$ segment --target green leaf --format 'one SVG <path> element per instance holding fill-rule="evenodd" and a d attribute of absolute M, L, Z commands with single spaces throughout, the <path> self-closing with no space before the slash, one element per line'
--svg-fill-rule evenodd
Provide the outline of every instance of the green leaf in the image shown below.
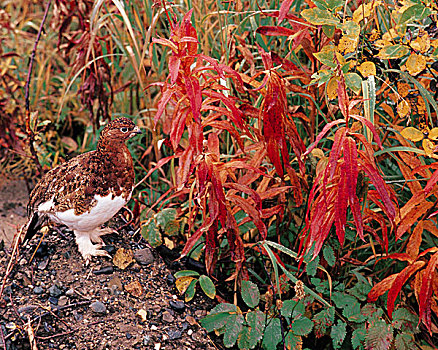
<path fill-rule="evenodd" d="M 362 326 L 362 327 L 355 329 L 352 333 L 351 342 L 354 349 L 363 349 L 363 343 L 365 339 L 366 334 L 366 330 L 365 326 Z"/>
<path fill-rule="evenodd" d="M 345 82 L 348 88 L 350 88 L 354 93 L 359 94 L 361 90 L 362 84 L 362 80 L 360 76 L 356 73 L 351 73 L 351 72 L 345 74 Z"/>
<path fill-rule="evenodd" d="M 262 338 L 265 326 L 265 315 L 261 310 L 257 310 L 247 313 L 246 320 L 249 327 L 248 338 L 248 344 L 250 349 L 253 349 Z"/>
<path fill-rule="evenodd" d="M 168 222 L 176 220 L 175 219 L 177 214 L 177 210 L 173 208 L 165 208 L 160 212 L 155 215 L 156 221 L 157 221 L 157 225 L 161 227 L 161 228 L 165 228 Z"/>
<path fill-rule="evenodd" d="M 340 348 L 345 338 L 346 334 L 346 323 L 340 320 L 339 319 L 337 325 L 332 326 L 331 332 L 331 336 L 333 344 L 333 347 L 336 349 Z"/>
<path fill-rule="evenodd" d="M 349 289 L 348 292 L 349 294 L 354 296 L 355 297 L 359 300 L 364 301 L 367 299 L 367 296 L 371 289 L 371 286 L 367 283 L 366 283 L 361 280 L 355 284 L 353 288 Z"/>
<path fill-rule="evenodd" d="M 334 68 L 338 65 L 334 62 L 335 48 L 333 45 L 325 45 L 321 51 L 313 54 L 321 63 L 330 67 Z"/>
<path fill-rule="evenodd" d="M 370 349 L 381 350 L 386 350 L 390 349 L 393 339 L 393 328 L 382 319 L 378 319 L 371 322 L 368 327 L 368 332 L 366 336 L 365 343 L 365 347 Z"/>
<path fill-rule="evenodd" d="M 346 305 L 343 310 L 343 315 L 350 321 L 358 323 L 364 322 L 367 318 L 365 316 L 361 314 L 361 311 L 360 306 L 357 300 L 353 300 L 355 301 Z"/>
<path fill-rule="evenodd" d="M 243 328 L 238 337 L 237 345 L 239 349 L 251 349 L 249 341 L 250 334 L 249 336 L 250 330 L 250 328 L 246 326 L 243 326 Z"/>
<path fill-rule="evenodd" d="M 396 350 L 409 350 L 417 348 L 414 337 L 412 334 L 406 333 L 401 333 L 396 336 L 395 339 L 394 343 L 395 347 Z"/>
<path fill-rule="evenodd" d="M 313 8 L 311 9 L 306 9 L 301 12 L 302 17 L 303 17 L 309 22 L 312 24 L 317 25 L 336 25 L 340 24 L 340 20 L 328 11 L 317 8 Z"/>
<path fill-rule="evenodd" d="M 305 311 L 305 306 L 303 302 L 302 301 L 294 300 L 286 300 L 285 302 L 284 300 L 281 310 L 281 315 L 288 318 L 289 320 L 292 316 L 299 315 L 304 315 Z"/>
<path fill-rule="evenodd" d="M 263 341 L 262 343 L 266 350 L 275 349 L 276 349 L 278 344 L 280 343 L 282 339 L 281 328 L 280 320 L 277 318 L 272 318 L 274 319 L 269 320 L 263 336 Z"/>
<path fill-rule="evenodd" d="M 416 4 L 412 6 L 411 6 L 404 11 L 401 15 L 399 22 L 399 24 L 402 24 L 416 21 L 420 21 L 424 19 L 429 16 L 432 12 L 431 9 L 421 4 Z"/>
<path fill-rule="evenodd" d="M 222 303 L 214 307 L 206 317 L 200 320 L 201 326 L 205 328 L 209 332 L 219 329 L 225 326 L 231 316 L 237 314 L 237 308 L 235 305 L 227 303 Z"/>
<path fill-rule="evenodd" d="M 331 11 L 335 10 L 340 7 L 344 4 L 344 2 L 340 0 L 313 0 L 313 1 L 318 8 L 324 10 L 331 10 Z"/>
<path fill-rule="evenodd" d="M 258 288 L 257 285 L 250 281 L 242 280 L 241 287 L 241 295 L 243 300 L 247 305 L 249 307 L 254 308 L 259 304 L 260 298 L 260 293 Z"/>
<path fill-rule="evenodd" d="M 292 333 L 293 332 L 288 332 L 285 338 L 285 345 L 286 349 L 299 349 L 302 344 L 302 341 L 301 336 L 298 336 Z"/>
<path fill-rule="evenodd" d="M 332 295 L 332 299 L 334 303 L 335 303 L 337 307 L 342 309 L 349 305 L 353 303 L 356 303 L 357 301 L 355 298 L 347 294 L 340 292 L 333 292 Z"/>
<path fill-rule="evenodd" d="M 301 336 L 305 336 L 309 334 L 312 330 L 313 326 L 313 322 L 309 319 L 307 317 L 301 316 L 298 318 L 293 320 L 291 324 L 291 330 L 294 334 L 295 335 Z"/>
<path fill-rule="evenodd" d="M 336 262 L 336 258 L 332 247 L 328 245 L 325 245 L 323 249 L 323 254 L 324 258 L 327 262 L 330 267 L 332 267 L 334 266 Z"/>
<path fill-rule="evenodd" d="M 226 328 L 223 338 L 224 346 L 228 348 L 233 347 L 236 342 L 238 338 L 240 332 L 242 331 L 243 327 L 243 322 L 244 320 L 243 315 L 239 314 L 233 314 L 227 319 Z"/>
<path fill-rule="evenodd" d="M 412 313 L 408 310 L 404 308 L 399 308 L 393 312 L 392 319 L 393 317 L 392 326 L 396 329 L 400 330 L 403 332 L 419 332 L 417 325 L 419 321 L 418 316 Z"/>
<path fill-rule="evenodd" d="M 180 222 L 176 220 L 170 220 L 172 221 L 168 221 L 164 228 L 164 232 L 169 236 L 174 236 L 178 234 L 180 229 Z"/>
<path fill-rule="evenodd" d="M 316 275 L 317 269 L 320 260 L 318 255 L 315 258 L 306 264 L 306 271 L 308 275 L 313 277 L 314 276 Z"/>
<path fill-rule="evenodd" d="M 192 280 L 186 290 L 185 294 L 185 298 L 184 298 L 186 302 L 188 302 L 192 300 L 196 292 L 196 285 L 198 280 L 197 279 L 193 279 L 195 280 Z"/>
<path fill-rule="evenodd" d="M 334 321 L 335 312 L 335 308 L 334 307 L 330 307 L 330 308 L 323 309 L 322 311 L 314 315 L 313 320 L 314 326 L 314 330 L 317 337 L 318 338 L 324 336 L 328 328 L 333 325 Z"/>
<path fill-rule="evenodd" d="M 335 26 L 331 25 L 323 25 L 322 28 L 325 35 L 329 38 L 333 38 L 336 28 Z"/>
<path fill-rule="evenodd" d="M 141 231 L 141 235 L 148 241 L 151 246 L 155 248 L 163 244 L 160 230 L 158 228 L 154 219 L 151 219 L 147 224 L 143 225 Z"/>
<path fill-rule="evenodd" d="M 393 59 L 400 58 L 408 54 L 410 49 L 406 46 L 398 44 L 394 45 L 390 45 L 383 47 L 380 51 L 378 55 L 379 58 L 384 59 Z"/>
<path fill-rule="evenodd" d="M 201 287 L 204 292 L 210 299 L 214 299 L 216 295 L 216 289 L 212 281 L 209 277 L 205 275 L 201 275 L 199 278 L 199 283 Z"/>
<path fill-rule="evenodd" d="M 181 277 L 198 277 L 201 275 L 197 272 L 192 270 L 183 270 L 176 272 L 174 275 L 175 278 L 177 279 Z"/>

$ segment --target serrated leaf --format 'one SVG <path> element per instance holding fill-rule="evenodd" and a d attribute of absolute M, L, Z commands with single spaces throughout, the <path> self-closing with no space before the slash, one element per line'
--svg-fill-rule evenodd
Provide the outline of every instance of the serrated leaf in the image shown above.
<path fill-rule="evenodd" d="M 246 320 L 249 327 L 249 330 L 247 334 L 248 338 L 248 345 L 250 349 L 253 349 L 258 343 L 262 338 L 265 326 L 265 320 L 266 316 L 263 312 L 259 310 L 249 312 L 246 316 Z"/>
<path fill-rule="evenodd" d="M 417 348 L 414 337 L 412 334 L 408 333 L 402 333 L 396 335 L 394 343 L 395 347 L 396 350 L 411 350 Z"/>
<path fill-rule="evenodd" d="M 336 258 L 332 247 L 328 245 L 325 245 L 323 249 L 323 254 L 324 258 L 327 262 L 330 267 L 332 267 L 334 266 L 336 262 Z"/>
<path fill-rule="evenodd" d="M 357 302 L 357 301 L 354 297 L 344 293 L 335 291 L 335 292 L 332 293 L 332 299 L 335 304 L 337 307 L 342 309 L 349 305 L 350 305 Z"/>
<path fill-rule="evenodd" d="M 241 287 L 241 295 L 243 300 L 247 305 L 249 307 L 254 308 L 259 304 L 260 298 L 260 293 L 258 288 L 257 285 L 250 281 L 242 280 Z"/>
<path fill-rule="evenodd" d="M 303 302 L 298 300 L 296 300 L 290 299 L 292 300 L 288 300 L 284 301 L 282 307 L 280 311 L 282 316 L 286 317 L 289 319 L 296 316 L 297 315 L 304 315 L 305 311 L 305 306 Z"/>
<path fill-rule="evenodd" d="M 397 44 L 395 45 L 389 45 L 382 48 L 379 52 L 378 56 L 382 59 L 395 59 L 400 58 L 408 54 L 409 52 L 409 48 L 403 45 Z"/>
<path fill-rule="evenodd" d="M 324 309 L 320 312 L 316 314 L 315 315 L 312 320 L 314 324 L 314 328 L 315 334 L 317 338 L 324 336 L 328 328 L 331 327 L 334 322 L 335 311 L 335 307 L 329 307 L 331 308 Z"/>
<path fill-rule="evenodd" d="M 340 348 L 345 338 L 346 334 L 346 323 L 340 320 L 338 320 L 337 324 L 333 326 L 332 327 L 330 335 L 331 335 L 333 346 L 336 349 Z"/>
<path fill-rule="evenodd" d="M 285 338 L 285 345 L 286 349 L 297 349 L 297 350 L 302 348 L 302 340 L 301 336 L 298 336 L 292 333 L 293 332 L 288 332 Z"/>
<path fill-rule="evenodd" d="M 229 318 L 237 313 L 237 308 L 235 305 L 227 303 L 221 303 L 214 307 L 206 317 L 200 320 L 201 326 L 205 328 L 209 332 L 219 329 L 223 327 L 227 324 Z"/>
<path fill-rule="evenodd" d="M 239 314 L 233 314 L 227 319 L 226 328 L 223 338 L 223 342 L 225 347 L 229 348 L 233 346 L 236 342 L 238 338 L 240 332 L 242 331 L 243 327 L 243 322 L 244 320 L 243 315 Z"/>
<path fill-rule="evenodd" d="M 209 277 L 205 275 L 201 275 L 199 278 L 199 282 L 200 286 L 204 292 L 209 298 L 214 299 L 216 295 L 216 289 L 213 282 L 212 281 Z"/>
<path fill-rule="evenodd" d="M 276 349 L 278 344 L 282 341 L 281 326 L 280 321 L 277 317 L 273 319 L 269 320 L 263 336 L 263 341 L 262 343 L 266 350 L 267 349 Z"/>
<path fill-rule="evenodd" d="M 294 335 L 303 336 L 305 336 L 309 334 L 312 330 L 313 326 L 313 322 L 309 319 L 307 317 L 301 316 L 292 321 L 291 326 L 291 331 L 292 331 Z"/>
<path fill-rule="evenodd" d="M 348 320 L 357 323 L 365 322 L 366 318 L 365 316 L 361 314 L 360 306 L 356 299 L 356 301 L 351 303 L 350 303 L 345 306 L 343 310 L 343 314 Z"/>
<path fill-rule="evenodd" d="M 340 22 L 341 21 L 328 11 L 317 8 L 314 8 L 310 9 L 306 9 L 301 12 L 302 17 L 312 24 L 317 25 L 336 25 L 340 23 Z"/>
<path fill-rule="evenodd" d="M 414 314 L 405 308 L 399 308 L 393 312 L 392 317 L 393 321 L 392 322 L 392 326 L 396 329 L 400 330 L 403 332 L 417 332 L 420 330 L 417 328 L 418 322 L 418 316 Z"/>
<path fill-rule="evenodd" d="M 306 264 L 306 271 L 308 275 L 313 277 L 314 276 L 316 275 L 317 269 L 320 260 L 318 255 L 315 258 Z"/>
<path fill-rule="evenodd" d="M 352 332 L 351 342 L 354 349 L 364 349 L 363 344 L 364 341 L 366 336 L 366 329 L 365 327 L 361 327 L 356 329 Z"/>
<path fill-rule="evenodd" d="M 370 323 L 368 327 L 368 332 L 366 336 L 365 345 L 366 349 L 385 350 L 390 349 L 392 343 L 393 337 L 393 331 L 391 325 L 388 325 L 383 319 L 379 319 Z"/>
<path fill-rule="evenodd" d="M 353 296 L 362 301 L 366 301 L 368 293 L 370 292 L 371 288 L 371 286 L 367 283 L 361 280 L 359 280 L 354 286 L 354 287 L 348 290 L 348 293 Z"/>

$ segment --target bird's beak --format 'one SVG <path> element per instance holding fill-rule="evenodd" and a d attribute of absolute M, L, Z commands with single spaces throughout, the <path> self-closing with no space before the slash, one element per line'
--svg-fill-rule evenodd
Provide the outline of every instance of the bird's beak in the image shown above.
<path fill-rule="evenodd" d="M 133 130 L 132 130 L 130 134 L 130 138 L 136 136 L 138 134 L 142 134 L 142 133 L 141 129 L 137 126 L 135 126 Z"/>

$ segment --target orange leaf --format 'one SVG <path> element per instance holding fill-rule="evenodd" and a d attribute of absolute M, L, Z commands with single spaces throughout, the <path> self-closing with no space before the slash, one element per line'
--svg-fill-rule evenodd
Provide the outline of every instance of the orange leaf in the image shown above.
<path fill-rule="evenodd" d="M 432 335 L 431 326 L 431 300 L 433 288 L 432 289 L 433 281 L 438 263 L 438 252 L 431 257 L 423 275 L 420 294 L 419 295 L 419 315 L 421 320 L 425 325 Z"/>
<path fill-rule="evenodd" d="M 375 285 L 368 294 L 368 302 L 375 302 L 378 298 L 378 297 L 382 295 L 391 288 L 392 285 L 398 274 L 394 274 L 387 277 Z"/>
<path fill-rule="evenodd" d="M 418 222 L 418 223 L 409 239 L 408 244 L 407 242 L 406 252 L 412 259 L 416 259 L 418 255 L 420 246 L 422 241 L 423 227 L 423 221 Z"/>

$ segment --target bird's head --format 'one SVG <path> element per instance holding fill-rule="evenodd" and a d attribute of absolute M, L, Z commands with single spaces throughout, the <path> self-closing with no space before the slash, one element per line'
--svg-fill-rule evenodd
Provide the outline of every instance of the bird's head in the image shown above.
<path fill-rule="evenodd" d="M 134 124 L 131 120 L 125 117 L 122 117 L 115 119 L 108 123 L 102 131 L 100 137 L 101 140 L 116 142 L 123 142 L 137 135 L 142 133 L 139 127 Z"/>

